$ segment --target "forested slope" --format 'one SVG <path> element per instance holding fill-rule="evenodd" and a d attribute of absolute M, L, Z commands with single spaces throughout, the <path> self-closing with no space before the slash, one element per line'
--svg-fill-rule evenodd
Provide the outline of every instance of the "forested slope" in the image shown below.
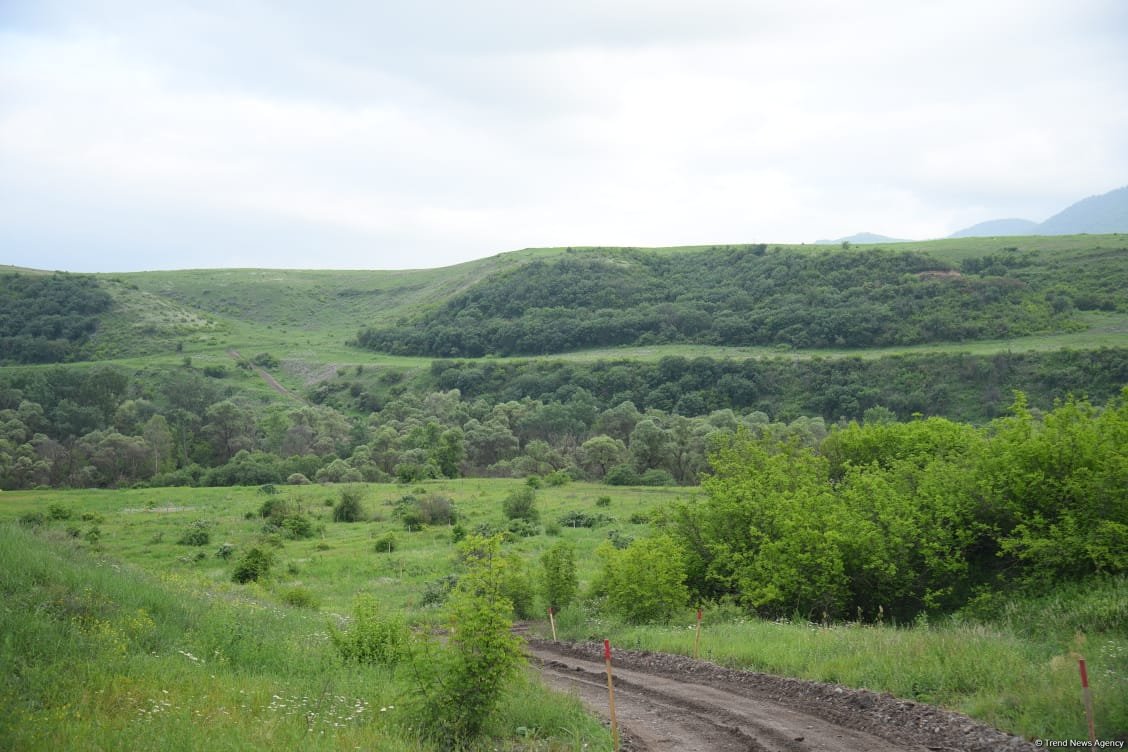
<path fill-rule="evenodd" d="M 1114 310 L 1128 305 L 1118 291 L 1128 280 L 1128 249 L 1078 251 L 1055 254 L 1009 248 L 953 264 L 919 252 L 871 249 L 812 252 L 758 245 L 697 250 L 668 255 L 629 249 L 594 249 L 531 262 L 495 273 L 438 306 L 401 319 L 396 326 L 368 326 L 357 335 L 358 345 L 390 353 L 451 357 L 548 354 L 592 347 L 684 343 L 731 346 L 782 345 L 798 348 L 862 348 L 1007 338 L 1076 328 L 1073 314 L 1079 310 Z"/>

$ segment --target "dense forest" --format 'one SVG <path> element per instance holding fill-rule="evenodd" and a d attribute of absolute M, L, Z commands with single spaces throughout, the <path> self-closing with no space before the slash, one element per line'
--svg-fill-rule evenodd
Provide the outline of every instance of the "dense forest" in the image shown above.
<path fill-rule="evenodd" d="M 93 277 L 60 273 L 48 275 L 22 274 L 0 274 L 0 365 L 77 361 L 84 355 L 83 346 L 98 327 L 98 316 L 111 308 L 112 300 Z"/>
<path fill-rule="evenodd" d="M 1114 280 L 1123 278 L 1125 253 L 1096 251 L 1061 258 L 1010 248 L 985 257 L 965 259 L 958 268 L 920 253 L 882 250 L 801 252 L 758 245 L 669 254 L 599 249 L 530 262 L 492 275 L 438 306 L 388 327 L 366 327 L 356 336 L 359 346 L 390 353 L 450 357 L 547 354 L 592 347 L 686 343 L 733 346 L 780 345 L 801 348 L 858 348 L 1006 338 L 1069 329 L 1076 310 L 1110 310 L 1127 305 Z"/>
<path fill-rule="evenodd" d="M 441 361 L 414 372 L 357 365 L 309 389 L 309 404 L 263 400 L 238 391 L 220 369 L 182 366 L 135 371 L 106 366 L 83 368 L 10 368 L 0 373 L 0 488 L 160 485 L 256 485 L 269 483 L 406 480 L 465 476 L 563 476 L 623 484 L 694 484 L 708 468 L 707 454 L 716 441 L 743 426 L 762 435 L 793 436 L 813 447 L 834 427 L 851 421 L 941 416 L 981 425 L 1006 413 L 1017 389 L 1026 392 L 1031 406 L 1046 410 L 1073 393 L 1101 404 L 1115 397 L 1128 379 L 1128 348 L 986 356 L 933 355 L 870 359 L 777 359 L 740 361 L 668 357 L 656 362 L 612 361 L 583 364 L 543 360 L 499 362 Z M 275 358 L 257 358 L 275 368 Z"/>

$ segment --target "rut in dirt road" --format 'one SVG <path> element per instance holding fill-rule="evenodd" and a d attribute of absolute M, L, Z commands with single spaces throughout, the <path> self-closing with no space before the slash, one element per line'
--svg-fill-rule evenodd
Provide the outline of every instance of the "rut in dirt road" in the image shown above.
<path fill-rule="evenodd" d="M 1035 750 L 1032 744 L 959 715 L 936 708 L 865 691 L 734 670 L 678 656 L 630 651 L 615 651 L 614 666 L 617 714 L 626 750 L 701 752 L 744 750 L 755 752 L 916 752 L 939 750 L 958 752 Z M 574 645 L 529 639 L 529 654 L 539 665 L 546 684 L 575 694 L 594 712 L 607 716 L 606 674 L 599 644 Z"/>

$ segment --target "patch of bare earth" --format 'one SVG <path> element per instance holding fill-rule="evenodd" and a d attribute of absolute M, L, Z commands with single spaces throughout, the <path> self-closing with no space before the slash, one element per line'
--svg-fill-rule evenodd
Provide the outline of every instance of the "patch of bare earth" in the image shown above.
<path fill-rule="evenodd" d="M 625 750 L 702 752 L 744 750 L 759 752 L 922 752 L 926 750 L 961 752 L 1016 752 L 1036 749 L 1031 743 L 952 712 L 874 692 L 726 668 L 710 663 L 668 654 L 615 650 L 613 656 L 616 709 Z M 608 695 L 601 643 L 570 644 L 528 639 L 528 649 L 548 685 L 575 693 L 591 710 L 607 717 Z"/>

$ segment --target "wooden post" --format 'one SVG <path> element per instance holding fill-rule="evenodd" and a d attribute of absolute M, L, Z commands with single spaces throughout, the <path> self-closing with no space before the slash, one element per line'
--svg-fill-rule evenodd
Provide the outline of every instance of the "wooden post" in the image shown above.
<path fill-rule="evenodd" d="M 1083 697 L 1086 710 L 1091 749 L 1096 749 L 1096 740 L 1093 705 L 1091 691 L 1089 686 L 1085 659 L 1079 659 L 1079 666 L 1083 693 Z"/>
<path fill-rule="evenodd" d="M 557 635 L 554 618 L 554 609 L 550 606 L 548 609 L 548 614 L 550 622 L 552 634 L 552 638 L 555 643 L 557 640 Z"/>
<path fill-rule="evenodd" d="M 604 655 L 606 667 L 609 696 L 609 705 L 611 729 L 613 744 L 613 749 L 618 752 L 620 743 L 615 708 L 611 658 L 611 650 L 609 640 L 604 639 Z"/>
<path fill-rule="evenodd" d="M 698 607 L 696 614 L 697 620 L 693 655 L 694 660 L 699 658 L 699 648 L 702 620 L 702 609 Z"/>

